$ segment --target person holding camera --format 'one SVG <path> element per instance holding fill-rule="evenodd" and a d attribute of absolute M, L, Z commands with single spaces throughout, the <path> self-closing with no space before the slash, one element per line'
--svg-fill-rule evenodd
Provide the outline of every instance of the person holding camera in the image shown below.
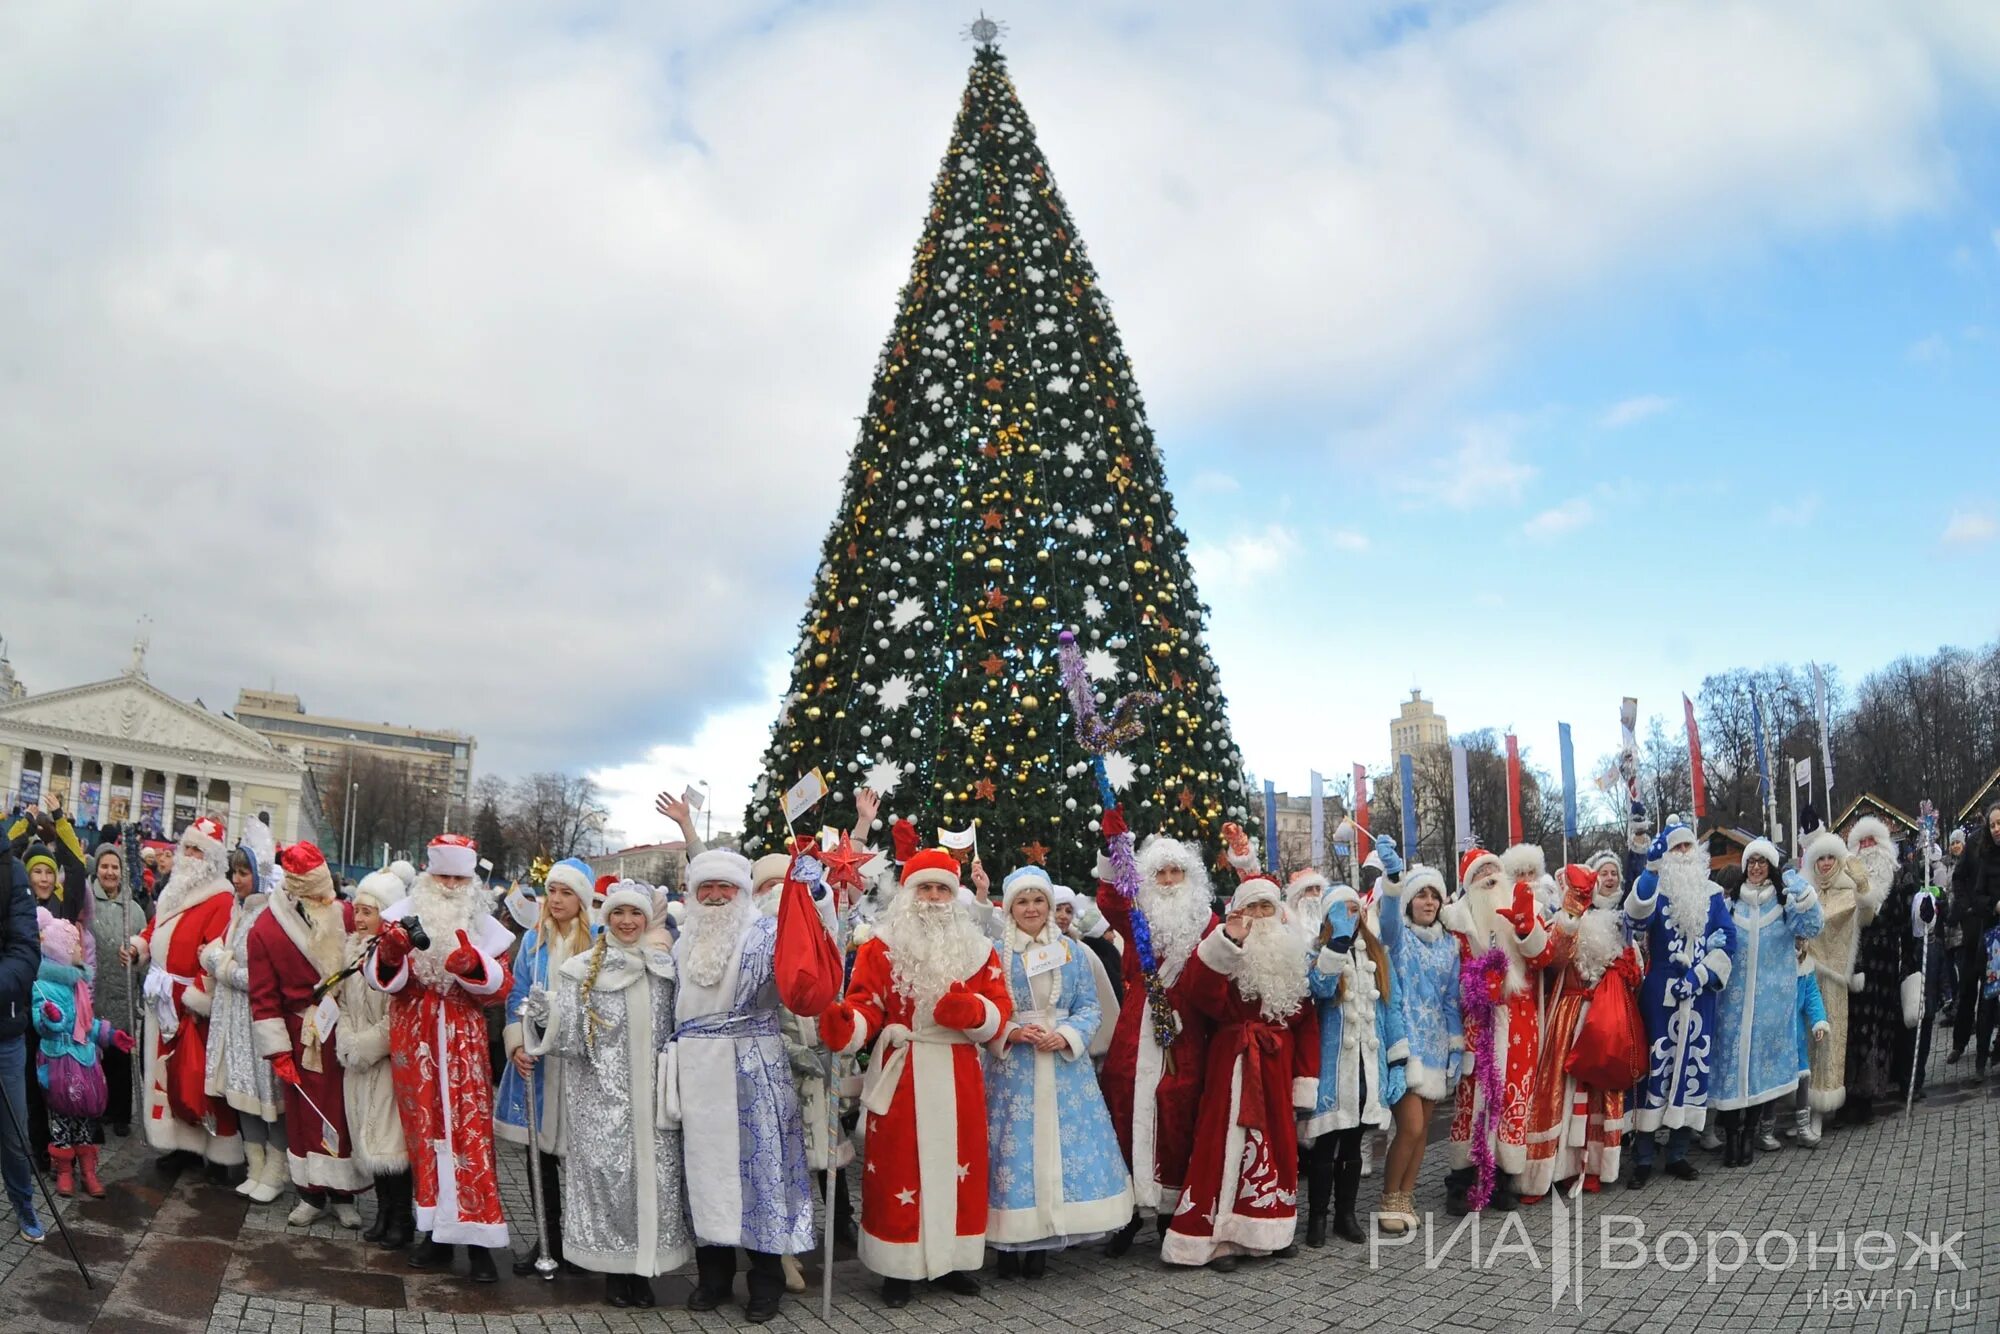
<path fill-rule="evenodd" d="M 499 1192 L 493 1134 L 493 1089 L 488 1077 L 486 1008 L 499 1004 L 510 987 L 512 934 L 491 915 L 476 878 L 478 851 L 470 837 L 447 832 L 428 844 L 425 872 L 416 877 L 408 896 L 392 906 L 365 974 L 371 985 L 390 995 L 390 1044 L 392 1071 L 410 1162 L 417 1223 L 429 1236 L 410 1252 L 409 1265 L 419 1270 L 449 1266 L 454 1245 L 466 1245 L 470 1277 L 481 1284 L 498 1281 L 492 1248 L 508 1246 L 508 1229 Z"/>

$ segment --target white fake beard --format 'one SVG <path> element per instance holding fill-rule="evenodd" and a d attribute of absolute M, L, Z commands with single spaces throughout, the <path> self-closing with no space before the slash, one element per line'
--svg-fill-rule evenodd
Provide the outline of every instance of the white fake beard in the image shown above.
<path fill-rule="evenodd" d="M 1709 915 L 1711 894 L 1715 893 L 1698 851 L 1686 854 L 1671 853 L 1665 858 L 1659 873 L 1661 896 L 1666 905 L 1669 919 L 1697 958 L 1702 953 Z"/>
<path fill-rule="evenodd" d="M 1143 884 L 1137 897 L 1139 908 L 1145 915 L 1150 932 L 1153 953 L 1162 982 L 1170 986 L 1178 977 L 1186 960 L 1198 945 L 1212 914 L 1205 881 L 1198 883 L 1191 878 L 1171 888 L 1150 882 Z"/>
<path fill-rule="evenodd" d="M 341 964 L 346 935 L 342 912 L 336 902 L 298 899 L 286 894 L 284 911 L 303 912 L 310 927 L 306 954 L 323 976 L 336 971 Z"/>
<path fill-rule="evenodd" d="M 177 853 L 165 888 L 160 895 L 156 907 L 155 920 L 161 920 L 173 915 L 196 895 L 228 877 L 226 861 L 209 855 L 205 849 L 197 853 L 184 847 Z"/>
<path fill-rule="evenodd" d="M 1290 916 L 1290 926 L 1301 940 L 1316 945 L 1318 932 L 1324 918 L 1323 904 L 1320 895 L 1309 894 L 1302 897 Z"/>
<path fill-rule="evenodd" d="M 1307 992 L 1306 959 L 1301 950 L 1299 935 L 1289 924 L 1275 917 L 1251 921 L 1249 933 L 1242 945 L 1245 958 L 1234 982 L 1246 999 L 1259 1002 L 1262 1015 L 1268 1022 L 1284 1022 L 1298 1011 Z"/>
<path fill-rule="evenodd" d="M 1594 986 L 1625 948 L 1622 910 L 1601 906 L 1586 911 L 1577 925 L 1573 961 L 1586 982 Z"/>
<path fill-rule="evenodd" d="M 479 896 L 474 885 L 469 884 L 462 890 L 450 889 L 426 871 L 420 874 L 411 886 L 410 900 L 431 943 L 428 949 L 413 952 L 410 957 L 411 967 L 420 981 L 434 988 L 443 987 L 448 975 L 444 965 L 450 954 L 458 948 L 457 932 L 469 929 L 480 912 Z"/>
<path fill-rule="evenodd" d="M 767 917 L 776 917 L 781 903 L 784 885 L 780 882 L 767 889 L 755 891 L 753 895 L 753 901 L 758 912 Z"/>
<path fill-rule="evenodd" d="M 744 930 L 756 917 L 759 909 L 740 894 L 723 904 L 706 906 L 696 901 L 687 902 L 681 933 L 685 948 L 683 967 L 687 979 L 697 987 L 708 988 L 718 985 L 734 955 Z"/>
<path fill-rule="evenodd" d="M 927 903 L 918 901 L 914 893 L 901 893 L 885 913 L 879 934 L 889 952 L 894 989 L 913 1003 L 920 1022 L 954 983 L 967 979 L 991 953 L 991 944 L 955 903 Z"/>
<path fill-rule="evenodd" d="M 1855 854 L 1862 863 L 1867 872 L 1869 881 L 1868 889 L 1878 895 L 1885 894 L 1893 883 L 1897 867 L 1894 850 L 1879 841 L 1861 849 Z"/>

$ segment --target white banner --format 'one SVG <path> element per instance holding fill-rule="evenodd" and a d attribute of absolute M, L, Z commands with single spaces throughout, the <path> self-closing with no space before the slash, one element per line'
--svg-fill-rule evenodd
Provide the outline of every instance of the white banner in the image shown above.
<path fill-rule="evenodd" d="M 816 768 L 802 778 L 787 791 L 784 798 L 784 808 L 788 824 L 792 823 L 826 796 L 828 789 L 821 771 Z"/>

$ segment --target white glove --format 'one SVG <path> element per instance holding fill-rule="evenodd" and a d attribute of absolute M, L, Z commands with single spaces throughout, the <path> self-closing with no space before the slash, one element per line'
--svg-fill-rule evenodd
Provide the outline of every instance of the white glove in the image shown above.
<path fill-rule="evenodd" d="M 1866 980 L 1866 973 L 1857 971 L 1849 978 L 1848 990 L 1852 993 L 1857 994 L 1865 990 Z"/>
<path fill-rule="evenodd" d="M 552 1007 L 549 993 L 538 984 L 532 987 L 523 1000 L 521 1010 L 523 1018 L 539 1027 L 546 1027 L 552 1012 Z"/>

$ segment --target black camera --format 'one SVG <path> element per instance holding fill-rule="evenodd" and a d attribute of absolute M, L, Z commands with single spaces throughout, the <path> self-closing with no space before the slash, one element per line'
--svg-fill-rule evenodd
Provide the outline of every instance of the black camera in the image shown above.
<path fill-rule="evenodd" d="M 413 948 L 418 951 L 429 950 L 431 941 L 418 916 L 412 915 L 399 920 L 396 924 L 405 932 Z"/>

